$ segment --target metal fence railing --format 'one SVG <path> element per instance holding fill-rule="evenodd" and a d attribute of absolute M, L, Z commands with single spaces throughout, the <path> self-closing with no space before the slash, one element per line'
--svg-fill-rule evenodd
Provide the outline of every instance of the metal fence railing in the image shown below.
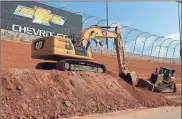
<path fill-rule="evenodd" d="M 8 31 L 8 32 L 5 30 L 1 29 L 1 36 L 2 40 L 9 40 L 18 41 L 26 43 L 31 43 L 34 39 L 41 38 L 38 36 L 31 35 L 20 33 L 15 32 L 11 31 Z M 135 53 L 125 51 L 125 56 L 130 58 L 146 60 L 151 60 L 163 62 L 174 63 L 181 64 L 181 60 L 177 59 L 178 58 L 173 58 L 159 57 L 147 55 Z M 107 49 L 107 48 L 91 46 L 91 50 L 93 53 L 102 54 L 110 55 L 114 57 L 116 56 L 116 52 L 115 49 Z"/>
<path fill-rule="evenodd" d="M 128 26 L 117 23 L 111 23 L 110 26 L 114 26 L 118 25 L 119 26 L 121 31 L 124 48 L 125 51 L 128 55 L 136 57 L 142 59 L 146 59 L 144 58 L 148 57 L 154 60 L 158 59 L 159 60 L 164 61 L 164 59 L 168 60 L 169 61 L 179 61 L 181 60 L 180 55 L 180 43 L 179 39 L 175 39 L 167 38 L 146 32 L 142 31 L 138 29 L 132 28 Z M 9 31 L 8 29 L 10 26 L 13 15 L 11 15 L 8 22 L 6 29 L 1 29 L 1 40 L 5 39 L 14 40 L 19 40 L 25 42 L 30 42 L 34 39 L 38 38 L 41 36 L 36 36 L 29 34 L 25 34 L 17 32 Z M 83 17 L 82 25 L 84 29 L 85 28 L 91 25 L 106 25 L 106 20 L 95 16 L 86 14 L 76 11 L 72 11 L 65 7 L 59 7 L 60 9 L 64 9 L 71 12 L 82 15 Z M 106 52 L 109 50 L 109 52 L 114 53 L 114 40 L 110 39 L 109 40 L 109 48 L 110 49 L 106 49 L 106 43 L 102 48 L 102 52 Z M 95 49 L 101 49 L 100 47 L 96 47 L 97 45 L 93 42 L 91 42 L 91 46 Z M 78 29 L 73 26 L 72 26 L 74 29 L 82 31 L 80 30 L 82 29 Z M 31 24 L 26 24 L 26 26 L 31 26 Z M 8 10 L 10 10 L 10 11 L 14 10 L 14 8 Z M 49 4 L 44 2 L 44 4 L 51 5 Z M 70 25 L 68 24 L 64 23 L 68 26 Z M 47 30 L 51 30 L 51 27 L 50 29 Z"/>

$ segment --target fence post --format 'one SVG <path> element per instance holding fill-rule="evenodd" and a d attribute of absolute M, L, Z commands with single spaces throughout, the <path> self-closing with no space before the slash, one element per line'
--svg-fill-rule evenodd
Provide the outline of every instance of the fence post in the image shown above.
<path fill-rule="evenodd" d="M 136 42 L 139 36 L 148 32 L 143 32 L 139 34 L 136 38 L 134 46 L 133 52 L 134 54 Z"/>
<path fill-rule="evenodd" d="M 153 42 L 152 46 L 150 56 L 152 55 L 153 47 L 155 42 L 159 39 L 163 38 L 165 37 L 159 37 Z"/>
<path fill-rule="evenodd" d="M 13 12 L 12 13 L 8 22 L 7 28 L 6 29 L 4 33 L 5 33 L 4 36 L 7 34 L 8 34 L 8 29 L 11 22 L 13 16 Z M 16 7 L 12 9 L 9 11 L 13 11 L 17 8 Z"/>
<path fill-rule="evenodd" d="M 105 20 L 99 20 L 101 21 L 97 22 L 97 25 L 103 21 L 107 21 Z"/>
<path fill-rule="evenodd" d="M 137 30 L 139 29 L 135 29 L 131 30 L 127 35 L 124 43 L 124 51 L 125 49 L 126 41 L 128 37 L 128 35 L 132 32 L 136 30 Z"/>
<path fill-rule="evenodd" d="M 85 18 L 82 23 L 83 25 L 86 21 L 87 20 L 90 18 L 93 18 L 97 16 L 90 16 L 86 18 Z"/>
<path fill-rule="evenodd" d="M 157 36 L 155 35 L 151 35 L 149 36 L 145 39 L 144 44 L 142 50 L 142 56 L 143 54 L 144 49 L 147 39 L 148 39 L 152 36 Z"/>
<path fill-rule="evenodd" d="M 174 55 L 176 48 L 180 43 L 179 43 L 175 45 L 173 53 L 173 57 L 174 59 Z"/>
<path fill-rule="evenodd" d="M 175 40 L 171 41 L 168 45 L 167 47 L 166 45 L 167 49 L 165 59 L 167 56 L 169 46 L 173 43 L 174 42 L 179 40 Z"/>
<path fill-rule="evenodd" d="M 162 45 L 166 40 L 170 40 L 172 38 L 167 38 L 169 39 L 165 39 L 160 45 L 160 48 L 158 54 L 158 59 L 159 57 Z"/>

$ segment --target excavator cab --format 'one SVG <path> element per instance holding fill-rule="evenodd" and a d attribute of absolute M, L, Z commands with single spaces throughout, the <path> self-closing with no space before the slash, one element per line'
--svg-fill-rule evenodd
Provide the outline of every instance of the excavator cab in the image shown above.
<path fill-rule="evenodd" d="M 87 51 L 85 47 L 80 45 L 76 45 L 75 43 L 74 47 L 76 56 L 77 55 L 83 56 L 87 56 Z"/>

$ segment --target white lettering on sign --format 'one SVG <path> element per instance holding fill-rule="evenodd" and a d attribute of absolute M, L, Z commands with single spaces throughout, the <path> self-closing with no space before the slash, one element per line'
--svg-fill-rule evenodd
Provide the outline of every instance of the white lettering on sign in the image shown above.
<path fill-rule="evenodd" d="M 33 29 L 28 27 L 27 28 L 27 33 L 32 35 L 33 33 L 32 34 Z"/>
<path fill-rule="evenodd" d="M 19 27 L 19 32 L 24 33 L 26 33 L 27 29 L 26 27 Z"/>
<path fill-rule="evenodd" d="M 36 35 L 36 37 L 39 33 L 39 29 L 36 31 L 34 28 L 33 31 L 34 35 Z"/>
<path fill-rule="evenodd" d="M 22 26 L 14 24 L 12 26 L 12 31 L 19 32 L 21 33 L 33 35 L 46 37 L 47 36 L 53 36 L 54 32 L 42 30 L 40 29 L 31 28 L 31 27 Z M 61 36 L 65 38 L 68 36 L 63 34 L 58 33 L 54 35 L 59 36 Z"/>
<path fill-rule="evenodd" d="M 53 36 L 53 32 L 47 31 L 46 32 L 46 36 Z"/>
<path fill-rule="evenodd" d="M 40 30 L 40 32 L 39 36 L 45 36 L 45 31 L 44 30 Z"/>
<path fill-rule="evenodd" d="M 12 29 L 14 31 L 18 32 L 18 30 L 17 30 L 19 26 L 20 25 L 13 24 Z M 16 26 L 17 29 L 15 29 Z"/>

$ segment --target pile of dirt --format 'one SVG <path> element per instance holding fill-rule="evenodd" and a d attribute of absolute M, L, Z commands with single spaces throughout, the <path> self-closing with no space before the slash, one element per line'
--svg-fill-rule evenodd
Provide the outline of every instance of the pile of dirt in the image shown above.
<path fill-rule="evenodd" d="M 7 69 L 3 69 L 2 76 L 2 92 L 1 113 L 2 117 L 12 118 L 16 116 L 21 117 L 32 117 L 37 118 L 46 117 L 44 118 L 53 117 L 51 118 L 60 117 L 75 116 L 88 114 L 95 113 L 100 113 L 113 111 L 120 110 L 128 108 L 151 107 L 155 107 L 167 105 L 177 105 L 176 103 L 168 100 L 161 95 L 162 94 L 152 93 L 148 91 L 144 91 L 131 86 L 120 79 L 113 73 L 104 74 L 100 74 L 88 72 L 65 72 L 53 70 L 46 71 L 42 70 L 28 69 L 22 69 L 11 68 Z"/>

